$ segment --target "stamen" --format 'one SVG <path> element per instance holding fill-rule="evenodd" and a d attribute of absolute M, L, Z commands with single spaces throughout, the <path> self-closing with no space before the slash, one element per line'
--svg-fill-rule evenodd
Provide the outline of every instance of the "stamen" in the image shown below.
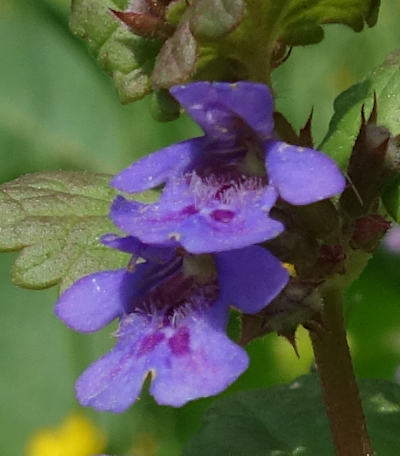
<path fill-rule="evenodd" d="M 164 327 L 169 326 L 176 327 L 191 314 L 201 311 L 209 307 L 218 298 L 219 292 L 219 288 L 215 280 L 207 284 L 200 284 L 192 277 L 187 277 L 179 273 L 163 282 L 144 298 L 135 303 L 135 307 L 133 311 L 122 319 L 120 327 L 115 335 L 119 337 L 128 334 L 125 330 L 133 320 L 139 316 L 146 318 L 152 323 L 160 327 Z"/>
<path fill-rule="evenodd" d="M 220 175 L 212 174 L 205 177 L 201 177 L 195 173 L 191 173 L 185 177 L 189 184 L 191 192 L 194 197 L 194 209 L 217 201 L 222 205 L 229 206 L 237 202 L 242 203 L 246 194 L 263 190 L 265 186 L 265 178 L 258 176 L 248 176 L 243 174 L 233 175 L 230 173 Z"/>

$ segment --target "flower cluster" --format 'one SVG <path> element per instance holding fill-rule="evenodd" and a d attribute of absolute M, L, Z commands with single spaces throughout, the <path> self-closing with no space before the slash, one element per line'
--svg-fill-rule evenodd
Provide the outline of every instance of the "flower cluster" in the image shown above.
<path fill-rule="evenodd" d="M 279 198 L 292 205 L 304 205 L 330 197 L 342 191 L 345 183 L 342 175 L 332 160 L 315 150 L 283 143 L 274 136 L 273 103 L 268 87 L 260 84 L 241 82 L 234 84 L 198 82 L 171 89 L 172 95 L 204 130 L 204 136 L 167 147 L 136 162 L 113 179 L 112 185 L 123 192 L 135 193 L 163 185 L 162 194 L 154 204 L 143 204 L 118 195 L 112 205 L 109 217 L 127 236 L 104 235 L 103 244 L 132 254 L 132 260 L 126 269 L 99 272 L 82 278 L 62 295 L 56 305 L 56 313 L 68 326 L 79 332 L 95 332 L 118 317 L 117 343 L 111 351 L 88 368 L 77 381 L 76 390 L 79 402 L 100 410 L 122 412 L 138 398 L 146 375 L 152 377 L 150 392 L 159 404 L 180 406 L 193 399 L 216 394 L 226 388 L 248 367 L 248 357 L 244 350 L 228 338 L 226 330 L 230 305 L 248 314 L 259 312 L 279 294 L 288 281 L 288 273 L 279 260 L 258 243 L 277 237 L 284 229 L 283 224 L 270 216 L 270 211 Z"/>

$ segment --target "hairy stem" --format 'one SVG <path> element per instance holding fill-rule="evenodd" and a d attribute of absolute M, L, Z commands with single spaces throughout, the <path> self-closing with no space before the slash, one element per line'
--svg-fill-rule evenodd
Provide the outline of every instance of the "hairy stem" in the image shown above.
<path fill-rule="evenodd" d="M 324 303 L 324 322 L 325 328 L 317 331 L 310 331 L 315 358 L 321 383 L 326 410 L 330 425 L 337 456 L 372 456 L 374 453 L 372 448 L 360 399 L 346 336 L 343 315 L 343 294 L 339 289 L 329 288 L 323 293 Z"/>

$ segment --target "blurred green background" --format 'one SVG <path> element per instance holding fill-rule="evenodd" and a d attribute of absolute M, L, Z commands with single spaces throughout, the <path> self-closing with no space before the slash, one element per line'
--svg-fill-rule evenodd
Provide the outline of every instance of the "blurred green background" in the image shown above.
<path fill-rule="evenodd" d="M 186 117 L 168 125 L 153 121 L 148 111 L 148 100 L 121 107 L 110 81 L 96 66 L 83 45 L 70 34 L 67 27 L 68 5 L 67 0 L 0 0 L 0 156 L 1 160 L 0 181 L 4 182 L 25 173 L 45 169 L 82 169 L 114 173 L 135 159 L 164 145 L 198 134 L 198 128 Z M 73 394 L 74 380 L 88 363 L 104 353 L 112 343 L 109 327 L 98 334 L 82 336 L 71 333 L 54 317 L 52 308 L 56 297 L 56 290 L 30 291 L 14 288 L 7 275 L 14 254 L 3 254 L 0 258 L 1 307 L 0 354 L 0 455 L 23 456 L 28 439 L 40 428 L 57 426 L 71 411 L 79 409 Z M 274 84 L 278 107 L 298 128 L 304 124 L 310 111 L 314 106 L 314 134 L 318 143 L 326 132 L 335 96 L 380 63 L 388 52 L 400 47 L 400 0 L 383 0 L 380 19 L 376 27 L 357 34 L 341 26 L 326 26 L 326 39 L 320 45 L 295 49 L 288 62 L 274 73 Z M 400 360 L 400 259 L 381 250 L 370 263 L 363 275 L 349 292 L 347 305 L 348 325 L 357 373 L 361 376 L 394 379 Z M 151 398 L 144 394 L 142 398 L 128 413 L 119 416 L 86 412 L 107 436 L 109 453 L 143 456 L 177 456 L 184 442 L 198 427 L 201 415 L 211 400 L 201 400 L 177 410 L 157 407 Z M 252 366 L 228 392 L 287 381 L 308 370 L 311 362 L 310 347 L 303 332 L 299 337 L 301 359 L 297 360 L 287 343 L 273 334 L 248 345 Z"/>

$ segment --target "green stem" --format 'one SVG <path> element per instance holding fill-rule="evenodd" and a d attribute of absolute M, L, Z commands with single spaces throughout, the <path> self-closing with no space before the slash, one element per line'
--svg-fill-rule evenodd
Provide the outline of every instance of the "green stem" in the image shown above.
<path fill-rule="evenodd" d="M 310 335 L 322 388 L 326 410 L 330 425 L 337 456 L 372 456 L 374 453 L 372 448 L 360 399 L 347 340 L 343 316 L 343 295 L 340 290 L 333 288 L 325 289 L 323 294 L 324 302 L 324 312 L 323 319 L 325 328 L 318 331 L 311 330 Z"/>

